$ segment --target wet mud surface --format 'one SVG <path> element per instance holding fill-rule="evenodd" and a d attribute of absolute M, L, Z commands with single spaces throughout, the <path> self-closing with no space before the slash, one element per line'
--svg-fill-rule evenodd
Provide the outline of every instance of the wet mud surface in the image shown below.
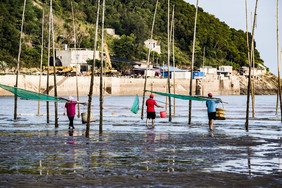
<path fill-rule="evenodd" d="M 94 187 L 98 186 L 107 187 L 190 187 L 198 186 L 203 187 L 237 187 L 241 186 L 248 187 L 281 187 L 282 180 L 281 164 L 272 159 L 281 159 L 281 139 L 264 139 L 247 136 L 228 136 L 210 132 L 201 134 L 160 132 L 155 130 L 145 130 L 134 133 L 122 133 L 106 132 L 100 135 L 95 132 L 91 132 L 90 138 L 86 138 L 82 130 L 71 131 L 67 130 L 34 132 L 30 131 L 0 131 L 0 138 L 1 155 L 0 160 L 0 184 L 4 187 Z M 258 164 L 256 160 L 262 161 Z"/>
<path fill-rule="evenodd" d="M 50 123 L 46 125 L 46 105 L 41 105 L 41 116 L 37 116 L 37 102 L 23 100 L 19 100 L 19 117 L 17 121 L 13 121 L 13 97 L 0 97 L 0 187 L 174 187 L 282 187 L 282 141 L 281 137 L 282 126 L 279 116 L 275 115 L 276 96 L 256 96 L 256 117 L 250 118 L 249 127 L 249 132 L 245 132 L 245 96 L 222 96 L 222 100 L 230 102 L 225 106 L 226 112 L 226 121 L 215 121 L 214 132 L 208 132 L 208 122 L 205 104 L 200 102 L 193 102 L 192 125 L 187 124 L 188 115 L 187 108 L 188 104 L 180 100 L 176 101 L 176 114 L 170 123 L 167 118 L 156 118 L 155 129 L 146 129 L 145 120 L 140 120 L 140 113 L 134 114 L 129 111 L 135 96 L 106 96 L 103 123 L 103 134 L 99 134 L 99 112 L 98 97 L 94 98 L 93 112 L 96 121 L 91 123 L 90 138 L 85 138 L 85 124 L 81 124 L 81 119 L 74 117 L 75 128 L 73 132 L 68 130 L 68 119 L 63 114 L 65 105 L 59 105 L 59 128 L 54 128 L 54 106 L 50 106 L 51 112 Z M 87 101 L 87 97 L 83 96 L 80 101 Z M 81 107 L 81 112 L 85 112 L 87 107 Z M 166 98 L 156 97 L 164 102 Z"/>

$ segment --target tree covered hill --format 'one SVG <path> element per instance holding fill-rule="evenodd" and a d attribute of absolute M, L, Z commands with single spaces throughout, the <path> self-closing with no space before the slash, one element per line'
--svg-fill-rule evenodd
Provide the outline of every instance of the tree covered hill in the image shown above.
<path fill-rule="evenodd" d="M 107 35 L 106 39 L 109 46 L 111 55 L 115 55 L 120 57 L 138 61 L 146 59 L 148 50 L 144 46 L 144 41 L 150 38 L 150 32 L 155 8 L 156 0 L 106 0 L 105 25 L 106 28 L 114 28 L 116 33 L 122 37 L 119 40 Z M 204 52 L 205 54 L 205 65 L 211 66 L 232 65 L 235 69 L 248 64 L 247 48 L 246 43 L 246 34 L 244 31 L 231 28 L 223 22 L 199 8 L 197 27 L 197 33 L 195 61 L 195 66 L 198 67 L 202 66 Z M 49 10 L 49 0 L 27 0 L 26 10 L 25 14 L 23 47 L 21 58 L 22 67 L 39 67 L 40 61 L 42 13 L 44 8 L 44 64 L 47 65 L 47 50 Z M 4 62 L 10 67 L 16 66 L 19 43 L 21 20 L 24 0 L 2 0 L 0 4 L 0 62 Z M 189 67 L 191 63 L 193 36 L 195 12 L 195 6 L 189 4 L 181 0 L 171 0 L 171 11 L 174 4 L 175 6 L 175 56 L 177 66 Z M 77 47 L 93 49 L 97 4 L 97 0 L 73 0 L 76 30 L 77 30 Z M 71 0 L 53 0 L 53 6 L 55 30 L 55 44 L 56 48 L 63 48 L 64 44 L 74 47 Z M 167 62 L 167 0 L 160 0 L 158 6 L 154 31 L 154 38 L 160 42 L 162 52 L 161 56 L 155 53 L 150 58 L 153 63 L 158 57 L 158 62 Z M 256 64 L 263 64 L 259 52 L 255 49 L 255 60 Z M 251 33 L 248 38 L 251 40 Z"/>

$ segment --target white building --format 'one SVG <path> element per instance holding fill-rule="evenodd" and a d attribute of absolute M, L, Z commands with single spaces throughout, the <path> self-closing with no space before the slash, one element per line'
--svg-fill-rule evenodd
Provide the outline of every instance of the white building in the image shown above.
<path fill-rule="evenodd" d="M 228 72 L 228 73 L 232 73 L 233 69 L 233 67 L 231 66 L 220 66 L 219 69 L 219 71 Z"/>
<path fill-rule="evenodd" d="M 149 39 L 145 41 L 144 42 L 146 47 L 150 49 L 152 50 L 150 51 L 154 51 L 158 53 L 159 54 L 161 54 L 161 47 L 162 46 L 158 45 L 158 41 L 153 39 Z"/>
<path fill-rule="evenodd" d="M 175 79 L 190 79 L 191 77 L 191 72 L 185 71 L 178 71 L 180 72 L 175 72 Z M 174 72 L 171 72 L 171 79 L 174 79 Z"/>
<path fill-rule="evenodd" d="M 252 68 L 252 74 L 254 74 L 254 76 L 261 76 L 265 75 L 267 71 L 266 72 L 266 68 L 261 65 L 258 65 L 261 67 L 257 68 L 254 68 L 254 71 Z M 249 74 L 249 67 L 243 66 L 242 68 L 241 66 L 240 73 L 241 75 L 248 76 Z"/>
<path fill-rule="evenodd" d="M 217 69 L 212 67 L 201 67 L 200 70 L 200 72 L 204 72 L 206 76 L 208 74 L 216 75 L 217 73 Z"/>
<path fill-rule="evenodd" d="M 75 49 L 77 50 L 71 49 L 67 49 L 66 45 L 65 48 L 65 50 L 57 50 L 56 53 L 57 58 L 58 58 L 61 60 L 62 64 L 62 66 L 71 66 L 71 67 L 79 65 L 78 66 L 78 67 L 81 72 L 89 70 L 88 69 L 87 59 L 88 60 L 93 59 L 93 50 L 85 49 Z M 99 51 L 96 51 L 95 58 L 96 56 L 96 59 L 100 60 L 100 56 Z"/>

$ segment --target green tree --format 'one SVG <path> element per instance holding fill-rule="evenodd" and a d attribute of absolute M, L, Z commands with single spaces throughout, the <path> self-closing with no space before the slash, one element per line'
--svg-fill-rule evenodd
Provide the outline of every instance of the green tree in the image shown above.
<path fill-rule="evenodd" d="M 122 58 L 126 58 L 127 59 L 132 60 L 132 54 L 134 54 L 134 50 L 136 45 L 135 43 L 136 37 L 135 38 L 134 34 L 130 34 L 130 36 L 122 35 L 120 39 L 115 39 L 113 43 L 114 43 L 113 49 L 115 54 L 120 57 Z"/>

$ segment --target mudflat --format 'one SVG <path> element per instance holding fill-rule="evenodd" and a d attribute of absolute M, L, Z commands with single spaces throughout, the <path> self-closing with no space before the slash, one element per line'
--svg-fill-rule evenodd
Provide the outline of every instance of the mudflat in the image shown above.
<path fill-rule="evenodd" d="M 280 187 L 282 183 L 282 177 L 281 166 L 274 167 L 270 164 L 273 158 L 281 158 L 281 139 L 260 139 L 255 137 L 243 136 L 235 137 L 213 132 L 203 134 L 187 133 L 172 133 L 155 130 L 147 130 L 144 127 L 144 131 L 119 133 L 113 132 L 106 132 L 102 134 L 92 131 L 89 138 L 85 138 L 83 130 L 34 131 L 0 131 L 1 158 L 0 177 L 0 184 L 4 187 L 122 187 L 222 187 Z M 269 167 L 258 166 L 255 160 L 264 160 L 269 161 Z M 272 147 L 264 148 L 263 145 L 271 145 Z"/>
<path fill-rule="evenodd" d="M 277 96 L 256 96 L 256 117 L 250 119 L 248 133 L 245 129 L 245 104 L 246 96 L 221 96 L 222 100 L 229 101 L 228 105 L 219 105 L 226 109 L 226 120 L 215 120 L 214 131 L 208 131 L 208 121 L 205 103 L 193 102 L 192 124 L 188 125 L 187 101 L 176 100 L 176 114 L 169 123 L 168 118 L 160 118 L 159 111 L 164 109 L 157 109 L 157 117 L 154 129 L 146 129 L 146 119 L 140 120 L 140 113 L 136 114 L 129 111 L 135 98 L 135 96 L 105 96 L 104 101 L 103 133 L 99 135 L 99 97 L 93 97 L 93 110 L 95 121 L 91 122 L 89 139 L 85 137 L 85 124 L 81 124 L 81 119 L 76 116 L 74 120 L 75 130 L 68 130 L 68 119 L 64 114 L 64 104 L 59 104 L 59 128 L 54 127 L 54 104 L 50 102 L 50 123 L 46 123 L 46 104 L 41 101 L 41 116 L 37 115 L 39 104 L 35 101 L 19 100 L 18 107 L 18 119 L 13 121 L 13 96 L 0 97 L 0 187 L 281 187 L 282 181 L 282 141 L 281 137 L 282 127 L 280 116 L 275 115 L 275 107 Z M 157 101 L 165 101 L 165 97 L 155 96 Z M 81 112 L 85 112 L 88 108 L 81 106 Z M 87 97 L 83 96 L 80 101 L 87 101 Z"/>

